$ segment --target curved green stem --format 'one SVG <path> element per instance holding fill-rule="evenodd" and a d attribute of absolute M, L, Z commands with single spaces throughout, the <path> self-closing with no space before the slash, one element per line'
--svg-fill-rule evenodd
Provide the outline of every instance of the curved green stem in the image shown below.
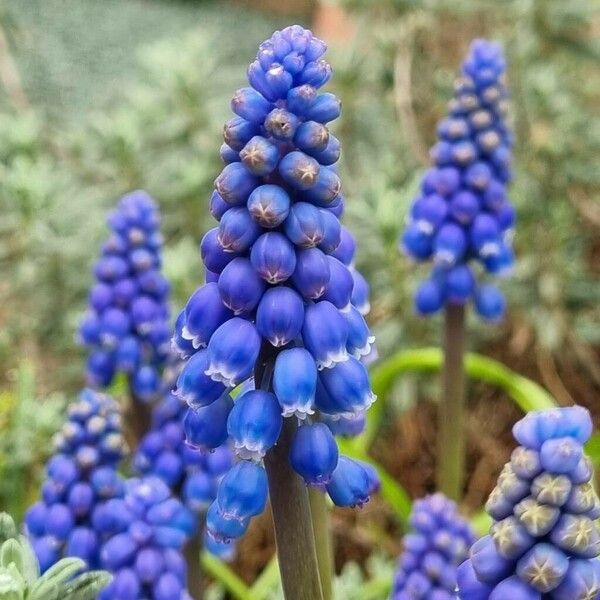
<path fill-rule="evenodd" d="M 309 488 L 308 493 L 311 512 L 317 558 L 320 577 L 323 596 L 323 600 L 332 600 L 332 581 L 334 568 L 333 561 L 334 560 L 332 542 L 332 535 L 330 529 L 330 519 L 326 496 L 322 491 L 314 488 Z"/>
<path fill-rule="evenodd" d="M 201 555 L 201 564 L 205 572 L 222 584 L 232 597 L 238 600 L 256 600 L 256 597 L 252 595 L 250 588 L 244 583 L 228 565 L 205 550 Z"/>

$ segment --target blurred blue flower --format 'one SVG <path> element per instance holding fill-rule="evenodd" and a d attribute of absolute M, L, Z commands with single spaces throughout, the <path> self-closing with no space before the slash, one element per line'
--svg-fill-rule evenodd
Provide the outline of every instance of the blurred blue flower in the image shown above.
<path fill-rule="evenodd" d="M 439 493 L 415 501 L 410 519 L 410 523 L 413 531 L 404 537 L 404 552 L 400 559 L 394 581 L 392 600 L 410 600 L 414 598 L 437 600 L 450 600 L 455 598 L 457 568 L 467 557 L 469 549 L 475 538 L 467 520 L 460 516 L 455 503 Z"/>
<path fill-rule="evenodd" d="M 99 388 L 109 386 L 117 372 L 125 373 L 136 396 L 145 401 L 153 400 L 158 394 L 160 387 L 160 373 L 168 353 L 170 336 L 168 299 L 170 286 L 160 272 L 162 239 L 159 229 L 160 220 L 156 203 L 144 191 L 135 191 L 123 197 L 108 219 L 111 235 L 102 247 L 101 256 L 94 269 L 96 284 L 90 289 L 88 310 L 80 325 L 78 338 L 90 351 L 87 366 L 87 380 L 90 387 Z"/>
<path fill-rule="evenodd" d="M 530 413 L 514 426 L 513 433 L 520 445 L 513 451 L 510 462 L 506 464 L 485 508 L 494 521 L 489 534 L 474 544 L 468 560 L 460 567 L 458 577 L 459 597 L 464 600 L 512 598 L 516 599 L 588 600 L 600 597 L 600 531 L 596 523 L 600 514 L 600 503 L 592 482 L 593 472 L 590 459 L 584 455 L 583 447 L 593 431 L 590 413 L 582 407 L 575 406 Z"/>
<path fill-rule="evenodd" d="M 419 194 L 414 200 L 400 243 L 401 250 L 414 260 L 420 262 L 432 260 L 434 265 L 430 276 L 420 284 L 415 295 L 415 306 L 418 313 L 425 315 L 436 313 L 448 304 L 465 304 L 472 299 L 476 311 L 482 318 L 494 321 L 503 317 L 505 303 L 502 293 L 493 284 L 478 284 L 480 270 L 493 275 L 510 274 L 514 260 L 512 246 L 515 212 L 507 197 L 507 187 L 511 179 L 511 158 L 512 136 L 506 121 L 508 93 L 504 82 L 506 66 L 502 51 L 498 44 L 480 39 L 472 42 L 460 76 L 456 81 L 454 97 L 449 106 L 448 115 L 437 125 L 438 141 L 431 149 L 432 166 L 423 177 Z"/>
<path fill-rule="evenodd" d="M 100 553 L 100 565 L 113 574 L 113 580 L 98 596 L 99 600 L 112 600 L 116 598 L 146 598 L 150 600 L 181 599 L 189 598 L 186 589 L 186 563 L 181 552 L 185 543 L 196 527 L 196 518 L 181 502 L 173 497 L 167 484 L 157 477 L 148 477 L 141 479 L 131 479 L 127 481 L 124 497 L 113 501 L 109 512 L 118 517 L 111 521 L 109 514 L 104 516 L 107 539 L 103 544 Z"/>
<path fill-rule="evenodd" d="M 116 469 L 126 452 L 126 445 L 121 432 L 121 423 L 117 405 L 110 397 L 86 388 L 81 393 L 79 399 L 70 405 L 67 420 L 62 429 L 54 438 L 55 453 L 47 464 L 46 477 L 42 487 L 42 498 L 29 508 L 25 516 L 25 530 L 31 540 L 43 572 L 65 556 L 76 556 L 85 560 L 91 569 L 99 568 L 99 551 L 105 533 L 97 527 L 95 516 L 112 499 L 122 497 L 123 483 Z"/>

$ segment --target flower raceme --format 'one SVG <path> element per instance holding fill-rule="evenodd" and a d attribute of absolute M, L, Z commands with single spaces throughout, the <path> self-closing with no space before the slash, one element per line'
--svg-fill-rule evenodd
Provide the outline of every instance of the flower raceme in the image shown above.
<path fill-rule="evenodd" d="M 153 407 L 151 429 L 140 442 L 134 457 L 134 468 L 141 475 L 158 477 L 169 486 L 174 496 L 179 496 L 187 508 L 198 514 L 204 513 L 215 498 L 217 486 L 221 478 L 232 466 L 233 456 L 228 444 L 224 444 L 209 452 L 190 447 L 185 440 L 184 421 L 187 411 L 186 406 L 168 389 L 164 394 L 163 399 Z M 220 544 L 208 536 L 205 536 L 205 548 L 224 559 L 232 559 L 234 550 L 232 545 Z M 169 374 L 177 372 L 177 364 L 169 366 L 162 377 L 166 380 L 170 380 Z"/>
<path fill-rule="evenodd" d="M 109 386 L 116 372 L 126 373 L 136 396 L 143 400 L 152 400 L 159 392 L 161 370 L 167 355 L 171 333 L 168 322 L 169 312 L 168 305 L 169 285 L 160 272 L 162 239 L 159 229 L 159 214 L 156 204 L 145 192 L 137 191 L 123 197 L 108 219 L 111 235 L 102 247 L 102 254 L 94 269 L 96 281 L 89 294 L 89 309 L 79 328 L 79 340 L 90 349 L 87 366 L 88 384 L 95 388 Z"/>
<path fill-rule="evenodd" d="M 209 210 L 219 223 L 202 238 L 200 249 L 207 281 L 191 296 L 177 322 L 173 345 L 187 361 L 177 383 L 176 393 L 190 408 L 184 423 L 187 441 L 194 447 L 210 450 L 230 440 L 240 461 L 223 478 L 207 516 L 208 532 L 218 541 L 242 536 L 251 517 L 263 510 L 267 495 L 267 478 L 261 460 L 277 441 L 285 418 L 297 418 L 301 424 L 292 445 L 290 464 L 308 484 L 327 490 L 334 501 L 347 507 L 364 503 L 376 486 L 374 474 L 367 466 L 338 455 L 337 445 L 329 427 L 316 422 L 317 410 L 329 424 L 352 418 L 359 424 L 375 399 L 362 358 L 370 353 L 373 340 L 363 316 L 369 311 L 367 283 L 354 267 L 355 240 L 339 220 L 345 203 L 335 165 L 340 153 L 340 144 L 327 125 L 340 115 L 340 101 L 331 93 L 318 91 L 331 78 L 331 68 L 324 58 L 325 44 L 299 25 L 276 32 L 259 47 L 257 57 L 248 69 L 249 86 L 235 92 L 231 104 L 235 116 L 225 124 L 221 156 L 225 165 L 215 182 Z M 269 362 L 265 380 L 246 385 L 233 401 L 228 391 L 251 379 L 260 362 Z"/>
<path fill-rule="evenodd" d="M 600 515 L 600 502 L 592 484 L 593 470 L 590 459 L 584 455 L 583 446 L 592 433 L 592 422 L 587 410 L 576 406 L 530 413 L 513 427 L 513 434 L 520 445 L 513 451 L 510 462 L 506 464 L 486 505 L 486 509 L 494 521 L 489 534 L 472 545 L 469 559 L 460 567 L 458 577 L 459 598 L 465 600 L 594 600 L 600 597 L 600 534 L 596 521 Z"/>
<path fill-rule="evenodd" d="M 459 515 L 455 504 L 439 492 L 415 502 L 410 520 L 413 531 L 404 537 L 404 553 L 400 559 L 394 582 L 391 600 L 411 600 L 418 598 L 425 600 L 452 600 L 456 598 L 456 580 L 457 568 L 467 557 L 469 549 L 475 539 L 468 522 Z"/>
<path fill-rule="evenodd" d="M 501 49 L 497 44 L 484 40 L 475 40 L 462 67 L 462 74 L 456 81 L 454 97 L 449 106 L 449 115 L 438 124 L 438 141 L 431 149 L 432 166 L 423 177 L 419 194 L 413 202 L 400 245 L 406 255 L 419 262 L 433 260 L 431 275 L 419 285 L 415 297 L 416 310 L 423 315 L 435 313 L 447 304 L 465 304 L 471 299 L 477 312 L 484 319 L 496 320 L 502 317 L 505 307 L 504 297 L 495 285 L 476 282 L 475 262 L 488 274 L 501 276 L 509 273 L 514 262 L 511 242 L 516 213 L 507 197 L 506 189 L 511 177 L 511 155 L 512 137 L 506 124 L 507 92 L 504 82 L 505 62 Z"/>
<path fill-rule="evenodd" d="M 190 600 L 186 588 L 187 567 L 181 551 L 185 543 L 196 527 L 194 515 L 178 500 L 172 496 L 168 486 L 160 478 L 150 477 L 126 480 L 124 497 L 112 500 L 96 518 L 108 537 L 101 549 L 100 558 L 102 567 L 112 572 L 113 580 L 98 596 L 98 600 L 143 599 L 154 600 Z"/>
<path fill-rule="evenodd" d="M 100 548 L 105 534 L 97 527 L 96 517 L 112 499 L 120 497 L 123 492 L 123 484 L 116 470 L 117 465 L 126 452 L 125 444 L 121 431 L 120 419 L 116 403 L 108 396 L 87 389 L 82 391 L 79 400 L 71 404 L 67 421 L 55 439 L 56 452 L 47 465 L 47 477 L 42 487 L 42 499 L 30 507 L 25 516 L 25 529 L 31 540 L 42 570 L 45 571 L 65 556 L 81 557 L 91 569 L 98 568 Z"/>

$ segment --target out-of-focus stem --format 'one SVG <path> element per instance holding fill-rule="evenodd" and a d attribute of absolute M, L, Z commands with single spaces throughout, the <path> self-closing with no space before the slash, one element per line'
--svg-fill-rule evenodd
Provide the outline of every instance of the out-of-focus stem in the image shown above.
<path fill-rule="evenodd" d="M 458 501 L 462 495 L 465 457 L 464 421 L 465 391 L 464 357 L 465 347 L 465 311 L 463 306 L 457 305 L 447 305 L 445 312 L 445 320 L 443 345 L 444 351 L 443 386 L 443 392 L 439 410 L 439 436 L 437 481 L 439 490 L 451 498 Z"/>
<path fill-rule="evenodd" d="M 204 580 L 200 566 L 200 557 L 202 549 L 202 538 L 203 526 L 199 525 L 198 530 L 189 540 L 184 549 L 184 554 L 187 564 L 187 587 L 191 597 L 195 600 L 202 600 L 204 597 Z M 200 515 L 200 522 L 204 524 L 204 515 Z"/>
<path fill-rule="evenodd" d="M 289 460 L 289 452 L 297 426 L 296 419 L 286 418 L 284 422 L 281 434 L 277 444 L 267 454 L 264 461 L 267 472 L 278 560 L 285 600 L 323 600 L 308 493 L 304 482 L 292 469 Z M 277 351 L 266 342 L 255 370 L 255 378 L 256 386 L 266 390 L 271 389 L 271 376 Z"/>
<path fill-rule="evenodd" d="M 144 401 L 136 395 L 130 381 L 129 386 L 129 393 L 128 404 L 125 413 L 125 418 L 124 429 L 130 448 L 136 448 L 141 440 L 150 428 L 152 417 L 152 407 L 153 403 Z"/>
<path fill-rule="evenodd" d="M 330 526 L 330 517 L 325 494 L 321 491 L 310 487 L 308 491 L 318 564 L 322 590 L 323 594 L 323 600 L 332 600 L 333 596 L 332 582 L 334 566 L 333 561 L 333 555 L 332 536 Z"/>

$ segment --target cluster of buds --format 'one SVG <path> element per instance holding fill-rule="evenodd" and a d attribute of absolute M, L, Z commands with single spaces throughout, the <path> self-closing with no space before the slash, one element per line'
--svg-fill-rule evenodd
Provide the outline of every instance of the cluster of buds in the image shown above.
<path fill-rule="evenodd" d="M 355 241 L 339 220 L 344 203 L 335 164 L 340 154 L 340 143 L 326 126 L 340 115 L 340 102 L 333 94 L 317 92 L 331 77 L 331 66 L 322 58 L 326 45 L 302 27 L 293 26 L 277 32 L 261 46 L 247 73 L 251 86 L 237 91 L 230 104 L 236 116 L 225 124 L 221 155 L 226 166 L 216 180 L 209 208 L 220 224 L 205 235 L 200 246 L 207 282 L 194 293 L 177 321 L 174 344 L 187 362 L 177 382 L 176 394 L 191 407 L 184 422 L 188 444 L 203 449 L 214 449 L 230 439 L 240 460 L 223 478 L 207 516 L 208 532 L 220 542 L 243 535 L 252 516 L 264 511 L 268 480 L 261 460 L 279 438 L 284 418 L 297 418 L 301 423 L 293 441 L 290 456 L 291 467 L 310 485 L 325 489 L 337 505 L 352 506 L 364 504 L 378 484 L 373 470 L 340 455 L 330 428 L 316 421 L 316 411 L 330 419 L 360 418 L 375 399 L 362 358 L 370 353 L 373 340 L 363 315 L 368 309 L 368 285 L 353 266 Z M 228 391 L 251 378 L 257 368 L 267 363 L 264 376 L 233 401 Z"/>
<path fill-rule="evenodd" d="M 511 271 L 514 260 L 511 242 L 516 213 L 508 199 L 506 189 L 511 177 L 510 169 L 512 138 L 506 123 L 507 93 L 504 82 L 505 62 L 501 49 L 497 44 L 483 40 L 475 40 L 462 67 L 462 76 L 457 80 L 454 98 L 449 105 L 449 115 L 438 124 L 438 141 L 431 150 L 432 166 L 423 177 L 420 193 L 412 205 L 407 225 L 401 240 L 402 250 L 416 261 L 433 260 L 434 265 L 429 278 L 420 284 L 415 297 L 416 310 L 423 315 L 435 313 L 448 303 L 462 305 L 472 299 L 477 313 L 485 319 L 496 320 L 504 314 L 505 300 L 498 288 L 491 284 L 476 283 L 475 263 L 481 265 L 484 271 L 493 275 L 506 275 Z"/>
<path fill-rule="evenodd" d="M 159 229 L 159 214 L 155 202 L 145 192 L 137 191 L 123 197 L 107 220 L 112 233 L 102 248 L 102 256 L 93 268 L 97 282 L 90 291 L 89 308 L 80 326 L 79 340 L 91 349 L 87 365 L 87 384 L 95 388 L 109 386 L 116 372 L 127 373 L 134 395 L 143 400 L 152 400 L 160 389 L 160 371 L 168 353 L 170 336 L 168 303 L 169 285 L 160 272 L 162 239 Z"/>
<path fill-rule="evenodd" d="M 468 551 L 475 539 L 474 535 L 467 521 L 458 514 L 456 504 L 439 492 L 415 502 L 410 520 L 413 532 L 404 537 L 404 553 L 400 559 L 394 582 L 391 600 L 452 600 L 456 598 L 457 568 L 467 557 Z"/>
<path fill-rule="evenodd" d="M 459 597 L 463 600 L 594 600 L 600 596 L 600 536 L 596 522 L 600 514 L 600 503 L 593 486 L 593 470 L 591 462 L 584 454 L 583 446 L 592 433 L 592 423 L 588 411 L 580 407 L 569 407 L 529 414 L 514 426 L 513 433 L 520 446 L 515 449 L 486 505 L 486 510 L 494 520 L 490 533 L 472 545 L 469 559 L 460 567 L 458 577 Z"/>
<path fill-rule="evenodd" d="M 185 436 L 183 422 L 187 412 L 186 406 L 169 390 L 165 392 L 163 399 L 153 409 L 151 429 L 140 442 L 134 457 L 134 467 L 137 472 L 145 476 L 151 475 L 160 478 L 169 486 L 175 496 L 179 496 L 188 508 L 198 514 L 205 512 L 216 496 L 216 490 L 221 477 L 232 467 L 233 455 L 228 445 L 224 444 L 209 452 L 190 447 L 185 441 Z M 205 534 L 204 545 L 206 549 L 223 559 L 229 560 L 233 558 L 234 547 L 230 544 L 222 544 Z M 166 370 L 164 380 L 169 380 L 168 373 L 178 369 L 173 365 Z"/>
<path fill-rule="evenodd" d="M 25 518 L 25 526 L 39 561 L 41 570 L 45 571 L 66 555 L 79 557 L 86 561 L 89 568 L 97 568 L 99 564 L 99 554 L 104 535 L 96 526 L 96 516 L 106 503 L 123 494 L 123 485 L 116 468 L 126 451 L 117 404 L 109 397 L 91 390 L 83 390 L 79 400 L 70 405 L 68 419 L 55 441 L 56 453 L 47 464 L 47 478 L 42 487 L 42 499 L 30 507 Z"/>
<path fill-rule="evenodd" d="M 103 568 L 113 573 L 113 581 L 98 595 L 98 600 L 136 600 L 140 598 L 152 600 L 190 600 L 186 588 L 187 568 L 181 550 L 196 528 L 196 518 L 178 499 L 173 497 L 167 484 L 155 477 L 142 478 L 126 480 L 124 497 L 111 500 L 105 504 L 96 516 L 97 527 L 108 537 L 100 552 L 100 563 Z"/>

